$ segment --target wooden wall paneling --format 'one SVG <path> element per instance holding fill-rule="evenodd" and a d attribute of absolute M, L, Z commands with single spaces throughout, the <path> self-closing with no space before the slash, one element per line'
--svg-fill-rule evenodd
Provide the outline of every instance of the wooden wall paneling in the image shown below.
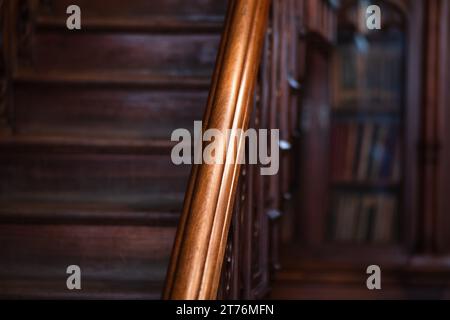
<path fill-rule="evenodd" d="M 283 208 L 286 195 L 289 193 L 290 183 L 290 165 L 291 143 L 290 116 L 290 108 L 291 110 L 290 99 L 289 77 L 290 69 L 290 61 L 291 49 L 289 44 L 290 38 L 290 31 L 289 27 L 290 21 L 289 17 L 290 1 L 288 0 L 284 0 L 280 9 L 281 23 L 281 39 L 282 43 L 280 48 L 281 52 L 280 67 L 279 109 L 280 143 L 280 168 L 281 186 L 280 184 L 281 201 L 280 208 Z"/>
<path fill-rule="evenodd" d="M 281 49 L 282 45 L 282 12 L 283 0 L 273 0 L 271 10 L 271 20 L 270 57 L 269 55 L 270 62 L 268 65 L 270 68 L 270 85 L 268 89 L 270 90 L 270 103 L 268 107 L 267 119 L 263 120 L 267 129 L 280 129 L 280 124 L 279 120 L 281 116 L 279 108 L 280 98 L 281 94 L 280 87 L 281 66 L 283 62 Z M 278 229 L 279 219 L 281 215 L 280 207 L 281 201 L 280 193 L 281 181 L 281 172 L 276 175 L 266 177 L 268 190 L 266 201 L 265 213 L 270 219 L 270 239 L 272 239 L 270 246 L 271 250 L 271 256 L 270 258 L 271 268 L 276 268 L 278 264 L 277 253 L 278 248 L 275 240 L 278 236 Z M 280 161 L 280 170 L 281 171 L 282 162 Z M 280 160 L 283 159 L 280 153 Z"/>
<path fill-rule="evenodd" d="M 308 29 L 312 31 L 317 31 L 319 23 L 319 13 L 318 15 L 319 9 L 319 5 L 321 1 L 313 0 L 306 0 L 306 9 L 307 25 Z"/>
<path fill-rule="evenodd" d="M 293 0 L 289 0 L 287 5 L 288 23 L 288 27 L 287 31 L 288 37 L 288 52 L 289 52 L 287 64 L 288 68 L 287 73 L 287 79 L 289 86 L 289 100 L 288 117 L 289 133 L 292 139 L 298 132 L 298 95 L 301 87 L 301 83 L 299 79 L 298 60 L 298 34 L 297 5 L 297 1 Z"/>
<path fill-rule="evenodd" d="M 280 1 L 272 1 L 272 14 L 271 35 L 272 33 L 271 42 L 271 59 L 270 66 L 271 70 L 270 85 L 270 104 L 267 122 L 266 125 L 268 129 L 278 129 L 278 122 L 277 120 L 279 115 L 277 110 L 279 94 L 279 85 L 280 81 L 279 77 L 280 59 L 280 51 L 279 49 L 281 45 L 280 18 Z M 269 205 L 274 208 L 277 208 L 279 204 L 279 175 L 275 175 L 268 178 L 270 180 L 269 187 L 269 193 L 270 197 L 268 200 Z"/>
<path fill-rule="evenodd" d="M 330 54 L 322 42 L 314 41 L 308 42 L 306 73 L 307 77 L 305 83 L 302 106 L 302 135 L 303 139 L 301 153 L 308 156 L 303 162 L 300 177 L 301 187 L 299 191 L 301 195 L 301 206 L 299 210 L 300 217 L 299 221 L 300 237 L 304 245 L 322 245 L 325 233 L 325 217 L 328 206 L 327 200 L 328 196 L 328 144 L 327 140 L 328 134 L 329 109 L 328 86 L 329 67 L 328 56 Z"/>
<path fill-rule="evenodd" d="M 8 129 L 8 114 L 10 82 L 9 70 L 10 62 L 10 57 L 8 53 L 9 43 L 9 35 L 8 6 L 9 6 L 8 1 L 4 0 L 0 2 L 0 34 L 2 38 L 0 45 L 0 113 L 0 133 Z"/>
<path fill-rule="evenodd" d="M 406 85 L 405 143 L 404 150 L 405 158 L 404 181 L 404 197 L 403 210 L 404 214 L 401 218 L 405 221 L 403 231 L 403 240 L 409 252 L 415 252 L 420 246 L 420 232 L 421 220 L 419 207 L 421 206 L 421 201 L 419 185 L 419 157 L 421 138 L 421 113 L 423 97 L 423 87 L 425 83 L 423 79 L 423 60 L 424 36 L 424 1 L 410 1 L 409 10 L 404 11 L 407 21 L 407 40 Z M 403 216 L 407 213 L 408 217 Z"/>
<path fill-rule="evenodd" d="M 438 160 L 441 170 L 439 177 L 438 210 L 437 223 L 438 227 L 437 242 L 437 250 L 439 254 L 450 254 L 450 233 L 447 231 L 450 230 L 450 201 L 448 197 L 448 191 L 450 187 L 450 101 L 450 1 L 442 1 L 439 20 L 440 24 L 440 36 L 439 40 L 440 44 L 439 61 L 439 120 L 439 138 L 442 144 L 442 151 Z"/>
<path fill-rule="evenodd" d="M 305 0 L 304 4 L 305 18 L 305 27 L 307 31 L 318 36 L 322 37 L 325 41 L 330 42 L 334 42 L 335 38 L 334 38 L 336 29 L 334 27 L 336 22 L 334 10 L 336 9 L 335 5 L 329 1 L 321 0 Z"/>
<path fill-rule="evenodd" d="M 260 165 L 258 165 L 254 174 L 254 208 L 260 221 L 260 231 L 263 236 L 260 243 L 267 248 L 260 248 L 261 262 L 265 264 L 265 275 L 261 278 L 264 284 L 260 286 L 259 290 L 260 294 L 266 294 L 269 288 L 269 276 L 274 267 L 278 262 L 278 246 L 277 241 L 279 234 L 277 229 L 279 212 L 275 211 L 277 216 L 271 216 L 270 211 L 278 201 L 276 197 L 277 195 L 278 185 L 271 185 L 278 180 L 276 176 L 261 176 L 260 171 Z M 275 1 L 272 2 L 271 17 L 269 24 L 269 29 L 266 35 L 265 49 L 263 55 L 260 70 L 259 86 L 257 92 L 257 104 L 255 110 L 255 127 L 259 129 L 272 129 L 275 106 L 274 102 L 276 97 L 274 90 L 274 85 L 276 82 L 276 67 L 273 65 L 278 55 L 277 47 L 275 45 L 279 42 L 278 28 L 275 24 L 277 19 L 276 6 Z"/>
<path fill-rule="evenodd" d="M 307 57 L 307 47 L 306 34 L 307 30 L 306 17 L 307 12 L 306 7 L 306 0 L 295 1 L 295 19 L 296 23 L 295 27 L 296 31 L 296 42 L 297 52 L 294 58 L 297 62 L 297 67 L 295 71 L 298 75 L 298 84 L 299 86 L 297 90 L 298 101 L 297 110 L 297 116 L 295 120 L 296 124 L 296 130 L 293 145 L 293 159 L 295 171 L 293 174 L 293 178 L 295 182 L 295 190 L 293 194 L 294 201 L 293 210 L 294 211 L 292 225 L 290 226 L 292 234 L 292 238 L 285 241 L 287 243 L 294 238 L 294 235 L 299 235 L 301 232 L 300 215 L 301 194 L 300 190 L 301 184 L 303 162 L 307 160 L 302 155 L 302 147 L 303 143 L 302 126 L 304 122 L 304 106 L 305 84 Z"/>
<path fill-rule="evenodd" d="M 286 134 L 286 138 L 288 143 L 281 147 L 281 152 L 286 155 L 286 160 L 285 164 L 286 168 L 282 192 L 283 202 L 283 211 L 288 214 L 287 207 L 292 208 L 293 188 L 295 184 L 294 169 L 295 171 L 294 152 L 293 147 L 295 138 L 298 133 L 298 98 L 301 88 L 301 84 L 299 80 L 299 75 L 297 61 L 298 29 L 295 17 L 295 1 L 288 0 L 285 4 L 285 21 L 283 34 L 285 35 L 285 68 L 283 74 L 283 88 L 282 92 L 285 97 L 283 101 L 286 105 L 284 109 L 286 120 L 285 128 Z"/>
<path fill-rule="evenodd" d="M 286 170 L 283 194 L 282 195 L 283 199 L 282 210 L 284 214 L 281 220 L 280 227 L 280 242 L 285 243 L 291 241 L 294 233 L 293 222 L 295 218 L 293 191 L 296 182 L 294 173 L 296 169 L 296 165 L 294 157 L 294 146 L 296 142 L 298 123 L 298 119 L 297 96 L 300 88 L 300 84 L 298 80 L 297 63 L 297 33 L 296 18 L 296 1 L 288 0 L 285 5 L 286 25 L 285 34 L 287 50 L 286 59 L 285 79 L 286 85 L 286 113 L 288 143 L 280 147 L 281 154 L 285 153 L 287 158 L 286 163 Z"/>
<path fill-rule="evenodd" d="M 260 299 L 265 297 L 269 291 L 270 267 L 270 255 L 274 256 L 270 248 L 270 241 L 271 231 L 265 205 L 266 192 L 264 186 L 264 178 L 260 173 L 261 165 L 247 165 L 243 172 L 246 182 L 243 193 L 241 195 L 246 205 L 243 214 L 242 222 L 244 226 L 246 243 L 242 253 L 246 268 L 244 268 L 244 281 L 243 298 L 248 299 Z M 270 87 L 266 85 L 268 80 L 264 75 L 265 66 L 267 66 L 263 61 L 259 71 L 259 81 L 255 91 L 255 105 L 253 109 L 253 114 L 250 127 L 257 129 L 265 128 L 265 123 L 262 119 L 263 110 L 263 102 L 262 97 L 266 96 L 263 91 Z M 267 35 L 266 36 L 265 50 L 268 48 Z M 262 60 L 267 56 L 264 51 Z"/>
<path fill-rule="evenodd" d="M 284 245 L 287 245 L 300 238 L 302 238 L 302 229 L 303 225 L 302 222 L 304 217 L 301 210 L 303 209 L 303 204 L 301 200 L 303 198 L 302 187 L 303 168 L 305 161 L 301 156 L 304 144 L 303 140 L 303 136 L 300 132 L 294 140 L 294 144 L 293 148 L 294 156 L 295 170 L 293 173 L 296 180 L 295 188 L 293 192 L 293 204 L 291 221 L 286 221 L 286 224 L 292 223 L 288 227 L 289 232 L 286 233 L 286 237 L 283 242 Z M 299 116 L 299 122 L 303 121 L 301 116 Z M 299 112 L 303 113 L 303 109 L 301 107 Z M 302 107 L 302 103 L 299 105 Z"/>
<path fill-rule="evenodd" d="M 256 99 L 257 103 L 255 110 L 257 128 L 265 128 L 270 129 L 270 117 L 272 116 L 273 104 L 273 82 L 274 73 L 273 58 L 276 54 L 274 44 L 275 38 L 276 36 L 274 28 L 274 1 L 272 1 L 271 16 L 269 23 L 268 31 L 265 38 L 265 47 L 263 53 L 260 69 L 258 90 Z M 261 176 L 257 171 L 255 178 L 255 204 L 257 212 L 263 212 L 265 219 L 269 219 L 267 208 L 273 206 L 273 197 L 272 199 L 273 190 L 269 188 L 272 178 L 267 176 Z M 268 250 L 273 248 L 267 249 L 271 254 L 272 257 L 276 254 Z M 270 268 L 268 264 L 266 268 Z M 267 228 L 267 223 L 264 224 Z"/>
<path fill-rule="evenodd" d="M 437 212 L 438 200 L 438 183 L 441 172 L 438 162 L 442 142 L 439 135 L 441 122 L 439 121 L 439 117 L 442 113 L 440 109 L 441 106 L 439 101 L 440 95 L 439 89 L 440 85 L 439 81 L 441 64 L 440 53 L 440 16 L 442 8 L 442 2 L 438 0 L 431 0 L 426 3 L 425 17 L 426 25 L 425 44 L 426 52 L 424 82 L 424 96 L 422 112 L 423 125 L 422 132 L 422 138 L 420 154 L 421 158 L 421 185 L 422 205 L 420 249 L 425 254 L 431 254 L 437 250 L 438 219 Z"/>
<path fill-rule="evenodd" d="M 279 199 L 277 205 L 269 211 L 269 215 L 272 219 L 271 223 L 273 236 L 272 237 L 273 256 L 272 267 L 276 270 L 280 269 L 279 252 L 279 242 L 282 232 L 282 223 L 286 216 L 287 199 L 286 198 L 289 194 L 290 170 L 290 160 L 291 144 L 289 110 L 290 109 L 289 100 L 289 84 L 288 80 L 289 64 L 289 13 L 289 0 L 283 0 L 279 2 L 276 13 L 279 18 L 278 30 L 280 43 L 278 48 L 279 52 L 279 68 L 276 76 L 278 80 L 277 87 L 272 89 L 276 91 L 277 98 L 276 115 L 277 130 L 279 129 L 280 136 L 279 151 L 280 159 L 278 195 Z"/>

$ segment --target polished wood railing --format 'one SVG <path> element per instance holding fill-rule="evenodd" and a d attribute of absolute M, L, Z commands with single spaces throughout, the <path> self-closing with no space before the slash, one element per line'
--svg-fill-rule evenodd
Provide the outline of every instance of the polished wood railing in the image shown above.
<path fill-rule="evenodd" d="M 230 224 L 232 219 L 233 207 L 240 174 L 240 166 L 236 160 L 243 145 L 242 137 L 237 144 L 237 151 L 232 149 L 223 154 L 222 164 L 204 164 L 194 166 L 191 175 L 169 267 L 164 295 L 164 299 L 216 299 L 218 291 Z M 254 94 L 269 14 L 270 0 L 231 0 L 229 6 L 225 26 L 203 123 L 203 131 L 214 128 L 222 132 L 247 128 L 254 101 Z M 224 144 L 224 150 L 228 150 Z"/>

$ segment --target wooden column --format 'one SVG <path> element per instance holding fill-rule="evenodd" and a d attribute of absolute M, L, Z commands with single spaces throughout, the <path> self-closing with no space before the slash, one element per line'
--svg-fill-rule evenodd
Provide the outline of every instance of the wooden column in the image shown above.
<path fill-rule="evenodd" d="M 443 151 L 443 143 L 449 139 L 444 132 L 447 120 L 444 115 L 448 114 L 445 98 L 448 87 L 446 69 L 448 34 L 448 28 L 446 15 L 448 15 L 448 1 L 430 0 L 426 2 L 426 21 L 425 48 L 426 52 L 424 80 L 424 96 L 422 116 L 423 129 L 420 153 L 421 159 L 421 170 L 422 220 L 419 226 L 421 233 L 421 251 L 425 254 L 432 254 L 439 250 L 445 240 L 447 231 L 442 229 L 447 220 L 448 212 L 442 212 L 445 203 L 441 203 L 441 210 L 439 210 L 440 198 L 449 196 L 439 193 L 448 188 L 443 181 L 446 170 L 445 155 Z"/>

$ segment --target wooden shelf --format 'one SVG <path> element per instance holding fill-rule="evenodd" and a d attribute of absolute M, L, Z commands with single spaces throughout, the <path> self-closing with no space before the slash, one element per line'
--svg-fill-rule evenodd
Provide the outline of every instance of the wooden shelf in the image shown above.
<path fill-rule="evenodd" d="M 332 181 L 331 184 L 333 188 L 354 189 L 352 188 L 359 189 L 363 189 L 384 190 L 396 190 L 400 188 L 402 183 L 398 182 L 392 181 L 375 180 L 371 181 L 370 179 L 365 181 Z"/>
<path fill-rule="evenodd" d="M 399 123 L 401 119 L 402 114 L 398 111 L 385 111 L 363 110 L 352 110 L 348 109 L 336 110 L 337 109 L 331 111 L 332 120 L 339 122 L 343 121 L 348 122 L 348 121 L 361 122 L 372 122 L 395 123 Z"/>

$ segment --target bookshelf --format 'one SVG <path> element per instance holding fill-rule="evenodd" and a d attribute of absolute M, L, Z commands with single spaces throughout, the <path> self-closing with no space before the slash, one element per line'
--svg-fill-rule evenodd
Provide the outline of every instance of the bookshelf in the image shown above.
<path fill-rule="evenodd" d="M 329 137 L 330 151 L 329 155 L 330 173 L 329 207 L 326 217 L 326 241 L 334 244 L 359 245 L 396 245 L 401 238 L 400 210 L 402 201 L 403 179 L 402 165 L 403 159 L 404 98 L 403 78 L 405 55 L 405 39 L 402 30 L 394 28 L 373 32 L 363 30 L 355 23 L 347 22 L 339 26 L 336 46 L 331 58 L 331 108 Z"/>
<path fill-rule="evenodd" d="M 448 93 L 449 74 L 448 61 L 450 4 L 445 1 L 433 0 L 404 1 L 400 0 L 342 0 L 336 13 L 338 25 L 332 43 L 315 38 L 302 38 L 306 59 L 301 91 L 297 167 L 298 184 L 295 193 L 295 215 L 286 228 L 295 225 L 291 242 L 286 241 L 282 254 L 282 268 L 287 270 L 284 274 L 284 290 L 301 298 L 342 298 L 443 297 L 449 291 L 442 285 L 449 282 L 450 236 L 450 202 L 447 195 L 450 184 L 449 104 Z M 380 4 L 383 18 L 382 29 L 376 32 L 362 32 L 355 18 L 361 4 Z M 379 265 L 383 271 L 383 290 L 379 292 L 368 291 L 365 286 L 367 265 Z"/>
<path fill-rule="evenodd" d="M 302 99 L 301 128 L 302 141 L 299 150 L 304 157 L 299 164 L 298 213 L 296 230 L 297 238 L 304 253 L 308 252 L 326 259 L 336 254 L 344 258 L 348 252 L 353 264 L 359 256 L 350 254 L 359 250 L 366 253 L 373 252 L 376 256 L 385 258 L 391 251 L 395 260 L 399 251 L 405 252 L 412 241 L 412 224 L 417 221 L 415 192 L 416 172 L 414 168 L 413 149 L 418 118 L 417 101 L 410 100 L 416 93 L 411 91 L 411 78 L 412 62 L 418 60 L 409 49 L 418 38 L 412 35 L 408 19 L 404 12 L 390 2 L 378 1 L 383 13 L 383 29 L 372 31 L 363 28 L 357 18 L 364 1 L 343 1 L 336 15 L 337 27 L 333 36 L 334 41 L 328 45 L 312 40 L 307 43 L 306 74 Z"/>

